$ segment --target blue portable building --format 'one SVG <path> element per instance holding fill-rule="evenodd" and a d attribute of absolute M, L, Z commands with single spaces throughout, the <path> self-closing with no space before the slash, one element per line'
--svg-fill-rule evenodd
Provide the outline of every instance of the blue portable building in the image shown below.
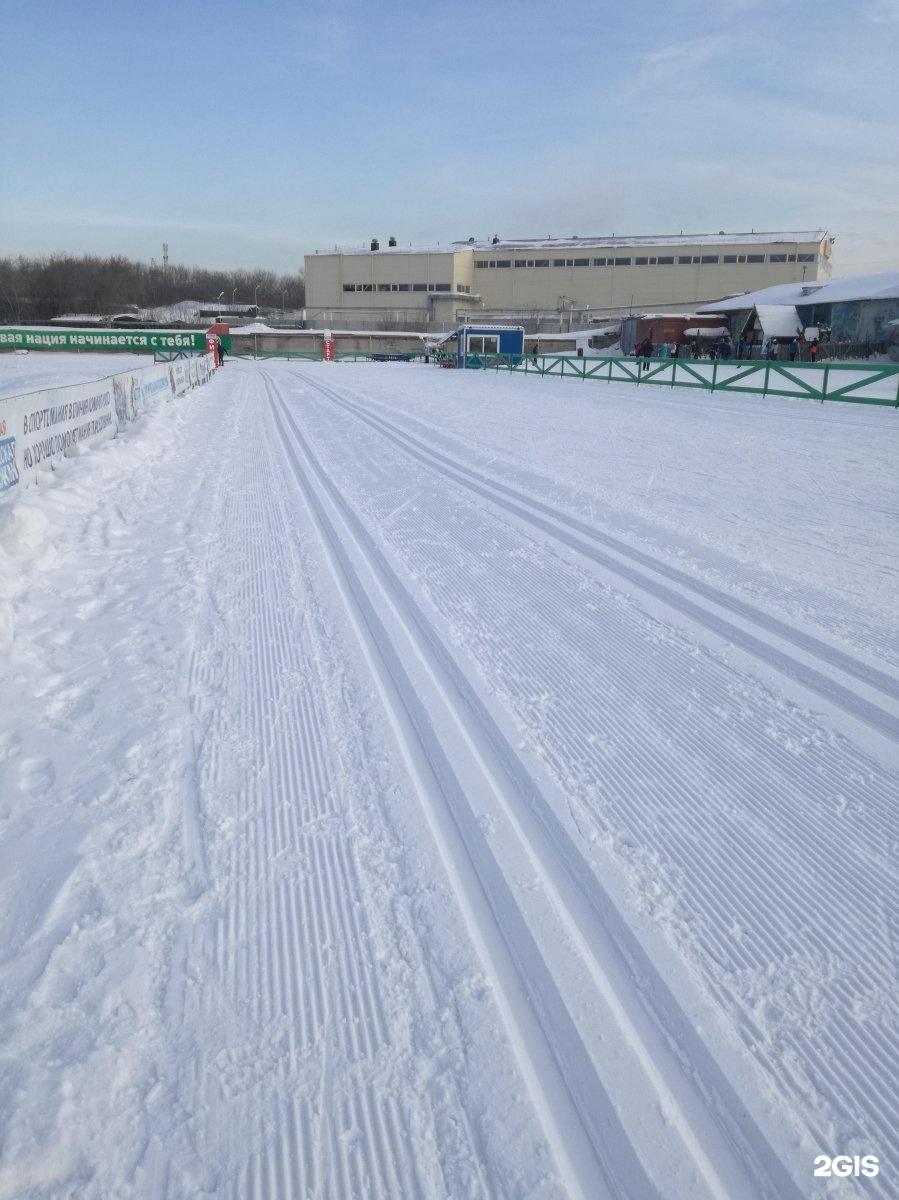
<path fill-rule="evenodd" d="M 457 345 L 457 367 L 481 367 L 493 364 L 499 358 L 505 359 L 512 356 L 514 362 L 523 357 L 524 328 L 519 326 L 481 325 L 473 324 L 459 327 Z"/>

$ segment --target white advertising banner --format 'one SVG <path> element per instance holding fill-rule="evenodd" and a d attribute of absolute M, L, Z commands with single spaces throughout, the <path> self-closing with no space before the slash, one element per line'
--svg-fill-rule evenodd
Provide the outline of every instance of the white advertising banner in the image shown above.
<path fill-rule="evenodd" d="M 208 380 L 212 374 L 211 355 L 205 355 L 194 359 L 184 359 L 123 372 L 95 382 L 45 390 L 0 400 L 0 494 L 35 481 L 40 470 L 83 447 L 115 436 L 118 431 L 162 400 L 169 400 Z"/>

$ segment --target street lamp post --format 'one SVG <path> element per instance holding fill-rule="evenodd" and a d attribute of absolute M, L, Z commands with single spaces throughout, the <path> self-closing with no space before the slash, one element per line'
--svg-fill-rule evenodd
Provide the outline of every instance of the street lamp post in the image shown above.
<path fill-rule="evenodd" d="M 256 310 L 256 315 L 258 318 L 258 296 L 259 284 L 254 286 L 254 307 Z"/>
<path fill-rule="evenodd" d="M 235 303 L 236 291 L 238 290 L 236 286 L 232 292 L 232 307 Z"/>

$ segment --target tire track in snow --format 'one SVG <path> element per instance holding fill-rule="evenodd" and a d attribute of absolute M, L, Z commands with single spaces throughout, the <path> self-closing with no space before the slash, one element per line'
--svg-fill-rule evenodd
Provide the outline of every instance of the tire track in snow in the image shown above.
<path fill-rule="evenodd" d="M 691 1186 L 720 1197 L 792 1196 L 796 1190 L 761 1134 L 747 1119 L 718 1068 L 596 880 L 584 872 L 580 854 L 464 676 L 313 453 L 285 405 L 275 398 L 277 417 L 296 476 L 318 518 L 388 706 L 415 771 L 461 905 L 466 909 L 473 936 L 492 971 L 531 1091 L 573 1185 L 589 1196 L 599 1187 L 616 1195 L 646 1196 L 655 1193 L 590 1056 L 580 1028 L 556 982 L 468 800 L 474 782 L 482 792 L 494 792 L 552 902 L 560 939 L 574 942 L 603 1007 L 641 1075 L 644 1101 L 651 1094 L 676 1130 L 695 1175 Z M 449 733 L 452 752 L 437 733 L 449 722 L 457 727 Z M 692 1062 L 694 1077 L 684 1075 L 684 1060 Z M 520 799 L 525 799 L 524 814 L 513 815 Z M 438 696 L 445 699 L 448 712 L 440 713 Z M 541 1014 L 535 1031 L 533 1012 Z M 414 679 L 406 671 L 415 662 Z"/>

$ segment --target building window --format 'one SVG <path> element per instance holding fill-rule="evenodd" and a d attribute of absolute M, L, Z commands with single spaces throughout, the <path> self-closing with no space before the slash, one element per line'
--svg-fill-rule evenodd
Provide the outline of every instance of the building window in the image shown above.
<path fill-rule="evenodd" d="M 356 288 L 356 284 L 348 284 L 344 283 L 343 286 L 343 292 L 355 292 Z"/>
<path fill-rule="evenodd" d="M 618 257 L 614 259 L 614 265 L 631 265 L 631 257 Z"/>
<path fill-rule="evenodd" d="M 511 268 L 511 260 L 497 260 L 495 264 L 495 268 Z"/>
<path fill-rule="evenodd" d="M 437 292 L 445 292 L 447 293 L 451 291 L 451 283 L 438 283 L 433 286 L 433 290 Z"/>
<path fill-rule="evenodd" d="M 737 264 L 737 255 L 724 255 L 722 259 L 724 264 Z"/>
<path fill-rule="evenodd" d="M 801 253 L 797 255 L 797 261 L 801 263 L 814 263 L 816 258 L 815 254 Z"/>
<path fill-rule="evenodd" d="M 566 267 L 566 259 L 554 259 L 552 262 L 553 267 Z"/>
<path fill-rule="evenodd" d="M 589 259 L 585 258 L 577 258 L 573 260 L 573 265 L 576 267 L 589 267 Z"/>
<path fill-rule="evenodd" d="M 472 354 L 498 354 L 498 335 L 469 335 L 467 339 L 467 353 Z"/>
<path fill-rule="evenodd" d="M 690 256 L 678 256 L 678 265 L 690 265 L 693 260 Z"/>
<path fill-rule="evenodd" d="M 649 261 L 648 257 L 636 257 L 634 260 L 635 265 L 648 265 Z"/>
<path fill-rule="evenodd" d="M 410 283 L 401 283 L 397 285 L 397 290 L 403 292 L 403 291 L 408 292 L 410 289 Z"/>
<path fill-rule="evenodd" d="M 370 292 L 374 291 L 373 284 L 367 283 L 369 284 L 362 284 L 360 289 L 364 292 Z"/>
<path fill-rule="evenodd" d="M 412 288 L 413 292 L 423 292 L 427 291 L 427 284 L 423 283 L 413 283 Z"/>
<path fill-rule="evenodd" d="M 701 264 L 718 264 L 719 259 L 718 255 L 705 255 L 701 257 Z"/>
<path fill-rule="evenodd" d="M 787 257 L 787 261 L 793 263 L 797 262 L 796 261 L 796 255 L 794 254 L 789 254 Z"/>
<path fill-rule="evenodd" d="M 387 284 L 379 283 L 377 286 L 377 292 L 391 292 L 391 285 Z"/>
<path fill-rule="evenodd" d="M 514 260 L 514 264 L 516 268 L 524 268 L 526 265 L 526 260 Z"/>
<path fill-rule="evenodd" d="M 769 255 L 769 262 L 774 263 L 786 263 L 786 254 L 782 253 L 773 253 Z"/>
<path fill-rule="evenodd" d="M 764 263 L 766 257 L 762 254 L 758 254 L 754 255 L 750 254 L 746 256 L 747 263 Z"/>
<path fill-rule="evenodd" d="M 746 256 L 744 255 L 739 255 L 737 259 L 738 263 L 745 263 L 746 261 Z"/>
<path fill-rule="evenodd" d="M 542 259 L 536 260 L 535 258 L 533 265 L 536 267 L 543 267 L 548 268 L 550 264 L 550 259 Z"/>
<path fill-rule="evenodd" d="M 657 261 L 659 265 L 674 265 L 674 256 L 659 256 Z"/>
<path fill-rule="evenodd" d="M 593 266 L 606 266 L 608 261 L 610 261 L 605 258 L 593 258 Z"/>
<path fill-rule="evenodd" d="M 476 260 L 475 265 L 478 268 L 486 268 L 491 264 L 486 260 Z"/>

